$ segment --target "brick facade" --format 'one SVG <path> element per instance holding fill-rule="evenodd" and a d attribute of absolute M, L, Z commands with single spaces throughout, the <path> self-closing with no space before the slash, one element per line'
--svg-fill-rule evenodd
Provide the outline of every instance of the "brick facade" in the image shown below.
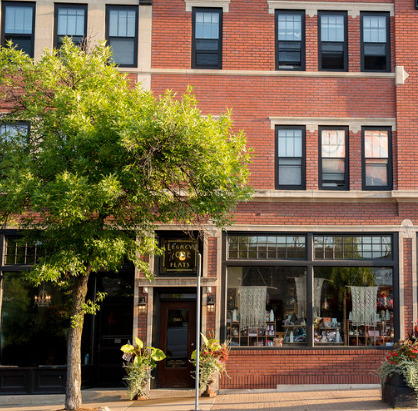
<path fill-rule="evenodd" d="M 267 233 L 281 235 L 326 233 L 351 235 L 378 234 L 392 236 L 396 259 L 391 266 L 395 277 L 396 337 L 406 337 L 418 313 L 416 244 L 418 213 L 418 147 L 416 143 L 418 86 L 418 13 L 412 0 L 322 1 L 225 0 L 218 3 L 222 8 L 222 69 L 192 69 L 192 7 L 213 7 L 211 0 L 153 0 L 152 5 L 140 6 L 133 0 L 128 0 L 123 4 L 139 6 L 138 60 L 132 68 L 122 68 L 131 83 L 139 81 L 157 95 L 168 89 L 180 94 L 192 85 L 203 115 L 211 114 L 217 116 L 230 109 L 235 130 L 244 130 L 253 153 L 249 183 L 255 190 L 253 200 L 238 205 L 232 218 L 233 224 L 224 231 L 211 227 L 202 240 L 202 327 L 206 335 L 225 338 L 228 264 L 226 248 L 228 234 L 241 233 L 252 235 Z M 278 384 L 378 384 L 378 378 L 369 371 L 376 370 L 385 354 L 384 347 L 317 347 L 312 342 L 311 346 L 287 347 L 233 347 L 228 364 L 228 377 L 221 380 L 220 387 L 227 389 L 275 388 Z M 193 275 L 160 275 L 157 260 L 151 262 L 157 276 L 151 283 L 136 272 L 135 298 L 146 297 L 146 309 L 134 307 L 134 334 L 149 344 L 158 345 L 161 303 L 195 291 L 196 279 Z M 305 190 L 278 190 L 276 183 L 277 163 L 275 126 L 305 126 Z M 348 128 L 348 188 L 344 190 L 320 190 L 320 126 L 335 126 Z M 364 190 L 363 185 L 364 164 L 363 157 L 362 126 L 390 127 L 391 133 L 391 188 L 386 190 Z M 305 18 L 305 70 L 276 70 L 275 10 L 303 10 Z M 343 12 L 347 14 L 348 71 L 319 71 L 318 13 L 323 10 Z M 390 72 L 361 72 L 361 16 L 363 12 L 384 13 L 389 16 Z M 51 48 L 54 19 L 53 2 L 43 1 L 36 18 L 35 43 L 35 59 L 40 56 L 44 46 Z M 97 42 L 104 37 L 105 5 L 87 1 L 89 31 Z M 159 233 L 179 233 L 185 227 L 159 226 Z M 207 307 L 208 297 L 213 297 L 214 309 Z M 300 263 L 312 267 L 315 261 Z"/>
<path fill-rule="evenodd" d="M 416 239 L 403 237 L 404 221 L 417 222 L 418 208 L 415 202 L 418 180 L 415 148 L 416 108 L 417 41 L 418 17 L 412 2 L 374 1 L 357 13 L 348 12 L 348 72 L 325 72 L 318 71 L 318 13 L 305 12 L 305 38 L 306 60 L 304 71 L 275 71 L 275 14 L 269 12 L 269 3 L 264 0 L 251 1 L 231 0 L 228 12 L 223 12 L 222 70 L 191 70 L 192 18 L 183 1 L 154 0 L 153 7 L 152 68 L 151 89 L 157 94 L 168 88 L 181 94 L 188 85 L 192 85 L 203 114 L 219 114 L 231 108 L 234 128 L 245 130 L 249 146 L 253 149 L 250 184 L 257 191 L 254 200 L 239 205 L 234 214 L 234 224 L 228 231 L 285 233 L 289 230 L 304 232 L 357 232 L 402 233 L 399 243 L 402 250 L 400 268 L 396 275 L 402 278 L 400 336 L 407 335 L 416 312 L 416 290 L 413 286 Z M 302 349 L 233 349 L 228 367 L 230 377 L 221 380 L 221 387 L 238 389 L 273 388 L 279 384 L 355 384 L 378 383 L 378 378 L 369 371 L 377 369 L 384 355 L 382 350 L 358 349 Z M 315 117 L 318 126 L 325 119 L 349 126 L 349 144 L 348 152 L 349 186 L 348 191 L 330 192 L 319 190 L 319 128 L 306 128 L 306 190 L 282 193 L 275 188 L 275 133 L 272 117 L 278 125 L 283 117 L 290 126 L 292 117 L 300 124 Z M 393 192 L 364 191 L 362 180 L 362 131 L 350 126 L 349 119 L 361 121 L 367 120 L 392 119 L 392 154 Z M 390 16 L 390 31 L 391 69 L 389 73 L 361 73 L 361 11 L 374 11 L 374 3 L 378 12 L 385 5 Z M 208 275 L 222 277 L 225 273 L 218 268 L 213 251 L 215 244 L 208 242 Z M 401 65 L 410 76 L 403 84 L 395 84 L 395 69 Z M 219 302 L 216 314 L 219 319 L 225 307 Z M 329 2 L 341 11 L 344 2 Z M 213 327 L 213 314 L 207 318 L 208 329 Z M 217 301 L 222 295 L 217 287 Z M 338 119 L 348 119 L 346 124 Z"/>
<path fill-rule="evenodd" d="M 302 350 L 263 350 L 249 351 L 241 350 L 233 351 L 232 361 L 228 363 L 228 374 L 231 378 L 223 377 L 220 381 L 220 388 L 225 389 L 274 389 L 277 385 L 288 384 L 379 384 L 378 376 L 371 372 L 377 370 L 384 355 L 383 351 L 371 350 L 323 350 L 311 351 L 300 349 Z"/>

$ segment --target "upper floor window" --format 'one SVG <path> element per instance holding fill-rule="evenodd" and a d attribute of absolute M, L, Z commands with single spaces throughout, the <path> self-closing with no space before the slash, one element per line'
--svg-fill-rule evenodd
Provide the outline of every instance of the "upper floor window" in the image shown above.
<path fill-rule="evenodd" d="M 361 64 L 362 71 L 381 71 L 385 72 L 390 71 L 390 54 L 389 17 L 389 13 L 372 13 L 361 13 Z"/>
<path fill-rule="evenodd" d="M 387 190 L 392 188 L 391 161 L 391 132 L 390 128 L 378 128 L 363 127 L 362 131 L 363 137 L 363 189 L 372 190 Z"/>
<path fill-rule="evenodd" d="M 210 8 L 193 8 L 192 30 L 193 34 L 192 39 L 192 68 L 197 68 L 222 69 L 222 9 Z"/>
<path fill-rule="evenodd" d="M 0 126 L 0 139 L 5 142 L 9 141 L 13 141 L 13 143 L 16 143 L 16 137 L 21 137 L 26 139 L 29 132 L 29 124 L 24 122 L 17 122 L 15 123 L 2 123 Z"/>
<path fill-rule="evenodd" d="M 2 5 L 2 46 L 6 46 L 7 42 L 10 41 L 19 49 L 23 51 L 31 57 L 34 57 L 34 31 L 35 9 L 35 3 L 17 2 L 3 2 Z"/>
<path fill-rule="evenodd" d="M 67 36 L 72 38 L 73 42 L 76 44 L 80 44 L 86 38 L 87 22 L 87 5 L 77 4 L 67 4 L 55 3 L 55 29 L 54 46 L 58 48 L 62 45 L 63 38 Z"/>
<path fill-rule="evenodd" d="M 138 34 L 138 6 L 124 6 L 108 5 L 106 9 L 106 37 L 113 53 L 113 61 L 121 67 L 137 67 Z"/>
<path fill-rule="evenodd" d="M 276 165 L 276 187 L 280 189 L 305 189 L 305 127 L 295 126 L 276 126 L 276 152 L 277 156 Z"/>
<path fill-rule="evenodd" d="M 305 48 L 304 27 L 305 15 L 303 11 L 276 10 L 276 69 L 293 70 L 305 70 Z"/>
<path fill-rule="evenodd" d="M 348 169 L 347 156 L 348 127 L 329 128 L 319 127 L 320 137 L 320 152 L 319 175 L 319 185 L 321 189 L 342 190 L 348 189 Z"/>
<path fill-rule="evenodd" d="M 347 56 L 348 52 L 347 41 L 347 13 L 343 12 L 327 12 L 323 11 L 318 13 L 319 23 L 319 46 L 319 70 L 342 71 L 348 71 L 348 60 Z"/>

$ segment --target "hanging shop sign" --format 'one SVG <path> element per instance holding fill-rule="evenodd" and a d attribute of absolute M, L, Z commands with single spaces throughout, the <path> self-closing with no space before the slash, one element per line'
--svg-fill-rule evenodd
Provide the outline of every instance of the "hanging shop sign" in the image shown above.
<path fill-rule="evenodd" d="M 161 270 L 163 273 L 176 272 L 190 272 L 188 273 L 196 272 L 197 263 L 198 243 L 196 240 L 181 239 L 179 240 L 166 239 L 161 243 L 165 250 L 162 257 L 162 265 Z"/>

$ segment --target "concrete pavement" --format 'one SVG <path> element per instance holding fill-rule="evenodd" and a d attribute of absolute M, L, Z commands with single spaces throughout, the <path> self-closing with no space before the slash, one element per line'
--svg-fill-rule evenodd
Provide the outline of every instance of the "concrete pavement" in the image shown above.
<path fill-rule="evenodd" d="M 214 398 L 199 398 L 199 409 L 203 411 L 231 410 L 296 411 L 382 411 L 391 410 L 380 400 L 380 389 L 359 389 L 333 390 L 324 390 L 326 391 L 281 392 L 270 390 L 249 390 L 229 391 Z M 83 390 L 83 406 L 87 408 L 100 407 L 105 411 L 193 411 L 195 407 L 194 392 L 185 390 L 151 390 L 151 399 L 143 401 L 128 401 L 124 390 L 95 390 Z M 55 411 L 63 409 L 63 395 L 50 395 L 48 396 L 0 396 L 0 410 L 5 409 L 12 411 Z M 404 409 L 404 411 L 418 410 L 418 408 Z"/>

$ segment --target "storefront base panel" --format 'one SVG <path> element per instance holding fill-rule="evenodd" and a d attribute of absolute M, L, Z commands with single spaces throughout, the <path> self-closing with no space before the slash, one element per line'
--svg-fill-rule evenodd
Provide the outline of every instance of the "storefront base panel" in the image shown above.
<path fill-rule="evenodd" d="M 379 384 L 379 379 L 376 372 L 385 356 L 385 350 L 336 350 L 232 350 L 227 364 L 229 378 L 224 376 L 220 381 L 220 389 L 276 389 L 278 385 L 309 384 Z"/>

